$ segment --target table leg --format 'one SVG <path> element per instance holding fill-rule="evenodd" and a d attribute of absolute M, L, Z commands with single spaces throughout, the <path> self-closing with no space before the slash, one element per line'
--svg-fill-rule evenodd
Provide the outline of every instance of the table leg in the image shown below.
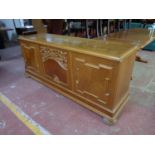
<path fill-rule="evenodd" d="M 141 56 L 136 55 L 136 59 L 135 60 L 139 62 L 148 63 L 148 61 L 143 59 L 144 58 L 139 57 Z"/>
<path fill-rule="evenodd" d="M 97 37 L 99 37 L 99 20 L 97 18 L 96 25 Z"/>
<path fill-rule="evenodd" d="M 102 37 L 103 35 L 103 28 L 102 25 L 103 27 L 102 23 L 102 19 L 100 19 L 100 32 Z"/>
<path fill-rule="evenodd" d="M 89 34 L 89 30 L 88 21 L 86 18 L 86 32 L 87 38 L 90 38 Z"/>

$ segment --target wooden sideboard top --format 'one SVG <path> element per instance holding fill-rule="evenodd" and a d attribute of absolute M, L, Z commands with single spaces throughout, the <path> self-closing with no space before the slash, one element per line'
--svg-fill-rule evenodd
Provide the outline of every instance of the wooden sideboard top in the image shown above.
<path fill-rule="evenodd" d="M 85 54 L 87 54 L 100 57 L 111 60 L 120 61 L 121 61 L 127 56 L 133 53 L 137 50 L 137 46 L 133 45 L 129 43 L 126 43 L 122 41 L 108 40 L 103 41 L 103 40 L 88 39 L 84 38 L 75 37 L 59 35 L 49 34 L 46 33 L 42 34 L 38 34 L 27 36 L 20 36 L 19 39 L 21 41 L 27 41 L 40 44 L 42 45 L 46 45 L 58 48 L 62 48 L 66 50 L 69 50 L 73 52 L 79 52 Z"/>
<path fill-rule="evenodd" d="M 152 37 L 152 39 L 149 35 L 149 30 L 147 29 L 142 28 L 138 28 L 136 29 L 131 29 L 124 31 L 117 32 L 109 34 L 107 38 L 108 40 L 115 41 L 123 41 L 127 43 L 131 43 L 132 45 L 136 45 L 140 47 L 141 48 L 142 48 L 153 40 L 155 39 L 155 36 Z M 102 40 L 101 36 L 99 39 Z"/>

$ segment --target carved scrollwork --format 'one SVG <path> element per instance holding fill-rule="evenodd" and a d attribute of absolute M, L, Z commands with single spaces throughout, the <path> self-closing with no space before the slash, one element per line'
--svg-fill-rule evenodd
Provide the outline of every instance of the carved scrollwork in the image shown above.
<path fill-rule="evenodd" d="M 52 59 L 56 61 L 63 69 L 67 70 L 67 52 L 56 49 L 49 48 L 45 47 L 41 47 L 40 50 L 42 57 L 42 61 L 44 62 L 49 59 Z"/>
<path fill-rule="evenodd" d="M 54 81 L 58 83 L 62 83 L 61 82 L 59 78 L 57 75 L 54 75 L 53 78 Z"/>

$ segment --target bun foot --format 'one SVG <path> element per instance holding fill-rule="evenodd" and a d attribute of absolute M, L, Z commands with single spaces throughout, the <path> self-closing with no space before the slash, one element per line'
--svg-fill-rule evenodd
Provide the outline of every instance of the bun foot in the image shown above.
<path fill-rule="evenodd" d="M 25 77 L 28 78 L 30 78 L 29 74 L 25 73 Z"/>
<path fill-rule="evenodd" d="M 109 125 L 110 126 L 115 124 L 117 120 L 115 119 L 110 119 L 103 117 L 103 119 L 102 119 L 104 124 Z"/>

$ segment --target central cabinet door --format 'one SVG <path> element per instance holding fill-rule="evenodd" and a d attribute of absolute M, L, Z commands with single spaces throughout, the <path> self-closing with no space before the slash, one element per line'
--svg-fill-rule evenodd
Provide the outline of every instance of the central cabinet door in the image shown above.
<path fill-rule="evenodd" d="M 40 49 L 41 57 L 43 66 L 43 70 L 44 74 L 47 78 L 60 85 L 62 85 L 66 87 L 68 87 L 68 78 L 69 80 L 68 71 L 68 52 L 61 49 L 58 49 L 53 47 L 41 46 Z"/>
<path fill-rule="evenodd" d="M 110 100 L 113 94 L 113 80 L 112 80 L 114 72 L 114 68 L 113 63 L 98 57 L 90 56 L 82 54 L 73 54 L 73 58 L 72 56 L 73 62 L 73 76 L 74 86 L 73 88 L 75 92 L 76 92 L 87 99 L 88 99 L 95 103 L 93 104 L 98 104 L 98 105 L 110 108 Z"/>

